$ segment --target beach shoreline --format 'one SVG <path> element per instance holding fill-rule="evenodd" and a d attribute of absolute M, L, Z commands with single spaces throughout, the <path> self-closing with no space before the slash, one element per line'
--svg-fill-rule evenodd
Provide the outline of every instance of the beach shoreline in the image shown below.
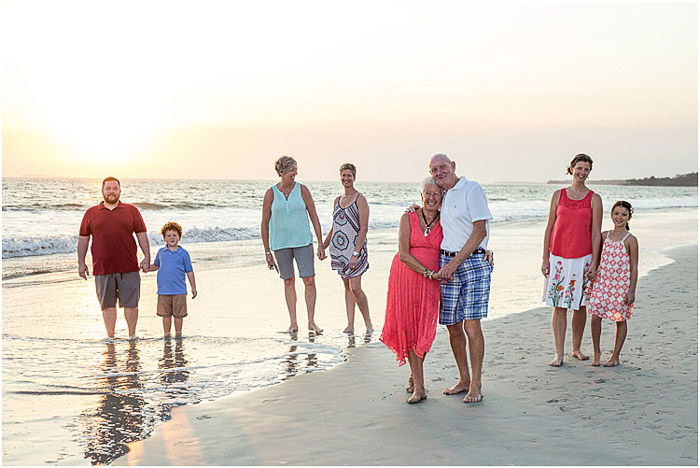
<path fill-rule="evenodd" d="M 162 338 L 161 319 L 155 315 L 155 274 L 143 275 L 137 343 L 125 341 L 126 329 L 121 313 L 117 322 L 117 342 L 113 348 L 101 342 L 104 331 L 94 290 L 94 280 L 84 281 L 72 272 L 30 276 L 4 282 L 3 305 L 13 313 L 3 315 L 4 390 L 3 455 L 6 464 L 110 462 L 128 451 L 125 445 L 148 437 L 170 418 L 173 406 L 199 407 L 273 386 L 287 389 L 289 383 L 308 374 L 345 366 L 360 358 L 356 348 L 381 346 L 377 341 L 383 322 L 389 266 L 397 250 L 395 229 L 370 230 L 370 268 L 363 277 L 363 287 L 369 299 L 375 334 L 366 337 L 359 312 L 356 317 L 354 337 L 341 333 L 346 321 L 341 282 L 326 262 L 317 262 L 317 321 L 326 332 L 318 337 L 285 334 L 288 321 L 281 280 L 263 264 L 261 247 L 256 240 L 203 244 L 190 249 L 197 274 L 199 297 L 189 301 L 190 316 L 184 326 L 185 339 L 171 344 Z M 492 231 L 490 247 L 496 250 L 489 318 L 485 320 L 488 362 L 489 328 L 503 317 L 525 315 L 541 306 L 542 277 L 539 271 L 543 221 L 503 223 Z M 639 213 L 631 227 L 640 240 L 640 275 L 673 261 L 663 252 L 668 246 L 697 245 L 697 208 Z M 549 318 L 544 316 L 541 338 L 549 362 Z M 445 369 L 454 369 L 450 354 L 443 357 Z M 447 341 L 443 327 L 438 328 L 438 343 Z M 522 338 L 502 344 L 509 348 L 521 345 Z M 49 430 L 44 426 L 47 416 L 54 422 Z M 55 365 L 70 360 L 68 368 Z M 55 305 L 47 311 L 43 306 L 49 302 Z M 425 367 L 430 370 L 432 352 Z M 306 314 L 300 305 L 300 318 Z"/>
<path fill-rule="evenodd" d="M 429 399 L 419 405 L 406 405 L 403 387 L 409 369 L 396 366 L 391 353 L 378 342 L 350 352 L 349 360 L 326 372 L 303 375 L 279 385 L 209 403 L 173 409 L 171 420 L 161 425 L 150 439 L 129 445 L 130 452 L 114 464 L 170 465 L 175 464 L 213 465 L 282 464 L 313 465 L 405 465 L 561 464 L 582 465 L 697 465 L 697 312 L 697 293 L 697 245 L 672 248 L 668 253 L 675 262 L 655 269 L 639 280 L 637 305 L 619 368 L 596 368 L 569 357 L 561 369 L 546 366 L 550 354 L 549 309 L 543 307 L 489 321 L 484 328 L 487 349 L 484 368 L 484 402 L 466 406 L 459 396 L 443 396 L 440 390 L 455 378 L 455 370 L 445 331 L 441 329 L 425 364 Z M 611 350 L 614 326 L 603 326 L 602 346 L 604 355 Z M 588 351 L 591 346 L 588 325 L 582 346 Z"/>

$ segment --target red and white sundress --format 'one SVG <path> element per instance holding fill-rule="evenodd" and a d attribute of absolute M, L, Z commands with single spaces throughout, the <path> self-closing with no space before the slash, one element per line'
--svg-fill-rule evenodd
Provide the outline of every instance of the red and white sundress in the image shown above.
<path fill-rule="evenodd" d="M 616 322 L 628 320 L 632 315 L 633 304 L 625 304 L 624 300 L 629 290 L 631 278 L 630 258 L 624 243 L 630 233 L 628 232 L 621 241 L 613 241 L 610 237 L 608 232 L 603 244 L 600 263 L 595 281 L 589 292 L 588 313 Z"/>
<path fill-rule="evenodd" d="M 556 220 L 551 234 L 549 250 L 550 273 L 544 282 L 543 301 L 550 306 L 576 310 L 587 305 L 588 297 L 588 282 L 586 274 L 590 266 L 592 258 L 592 241 L 591 237 L 592 211 L 592 200 L 594 193 L 591 189 L 582 200 L 569 199 L 565 189 L 561 189 L 556 211 Z"/>

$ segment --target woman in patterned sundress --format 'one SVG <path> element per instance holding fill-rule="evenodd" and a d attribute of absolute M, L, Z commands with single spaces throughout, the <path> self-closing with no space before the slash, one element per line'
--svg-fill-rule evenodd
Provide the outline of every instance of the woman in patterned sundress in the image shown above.
<path fill-rule="evenodd" d="M 617 201 L 612 207 L 611 218 L 615 226 L 613 230 L 602 233 L 603 238 L 599 268 L 590 292 L 588 312 L 591 316 L 591 329 L 594 352 L 592 366 L 599 366 L 601 353 L 600 347 L 601 323 L 603 318 L 616 322 L 616 331 L 614 347 L 610 357 L 602 366 L 611 367 L 619 365 L 619 356 L 627 334 L 627 321 L 632 315 L 637 281 L 638 247 L 637 239 L 629 231 L 629 221 L 633 212 L 631 204 L 625 201 Z"/>
<path fill-rule="evenodd" d="M 580 360 L 590 359 L 580 349 L 586 322 L 587 285 L 587 272 L 596 273 L 600 247 L 600 232 L 602 220 L 602 201 L 600 196 L 586 187 L 585 183 L 592 169 L 593 162 L 589 155 L 577 154 L 572 160 L 567 169 L 568 174 L 572 175 L 572 182 L 569 187 L 555 191 L 551 199 L 548 222 L 545 230 L 541 271 L 546 278 L 543 299 L 547 305 L 553 306 L 553 310 L 551 323 L 555 348 L 555 357 L 548 365 L 558 367 L 563 364 L 568 309 L 573 309 L 572 326 L 572 356 Z"/>
<path fill-rule="evenodd" d="M 330 248 L 331 268 L 337 271 L 344 283 L 346 310 L 348 325 L 342 332 L 350 334 L 354 333 L 355 305 L 359 308 L 364 320 L 367 334 L 373 333 L 373 328 L 369 312 L 368 300 L 361 286 L 361 279 L 364 272 L 369 268 L 366 237 L 368 228 L 369 208 L 366 198 L 353 187 L 356 176 L 356 167 L 349 162 L 340 166 L 340 181 L 344 188 L 344 193 L 335 199 L 333 206 L 333 225 L 324 242 L 324 247 Z"/>

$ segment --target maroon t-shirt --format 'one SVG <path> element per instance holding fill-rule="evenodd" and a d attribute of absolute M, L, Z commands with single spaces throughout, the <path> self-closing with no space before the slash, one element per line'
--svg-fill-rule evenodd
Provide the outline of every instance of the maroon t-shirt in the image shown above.
<path fill-rule="evenodd" d="M 81 236 L 92 236 L 91 252 L 93 261 L 93 275 L 134 272 L 140 270 L 137 258 L 137 246 L 133 234 L 147 231 L 143 218 L 135 206 L 119 202 L 116 208 L 110 210 L 104 207 L 104 201 L 98 205 L 89 208 L 84 215 L 79 232 Z"/>

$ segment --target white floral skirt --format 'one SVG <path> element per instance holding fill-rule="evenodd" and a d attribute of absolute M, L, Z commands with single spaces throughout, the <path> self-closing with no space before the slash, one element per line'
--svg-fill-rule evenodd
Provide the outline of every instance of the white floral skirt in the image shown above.
<path fill-rule="evenodd" d="M 580 258 L 570 259 L 559 257 L 550 253 L 550 273 L 548 278 L 546 279 L 543 294 L 543 300 L 548 306 L 577 310 L 588 304 L 588 293 L 587 289 L 589 284 L 586 274 L 590 266 L 592 258 L 591 254 L 585 256 Z"/>

